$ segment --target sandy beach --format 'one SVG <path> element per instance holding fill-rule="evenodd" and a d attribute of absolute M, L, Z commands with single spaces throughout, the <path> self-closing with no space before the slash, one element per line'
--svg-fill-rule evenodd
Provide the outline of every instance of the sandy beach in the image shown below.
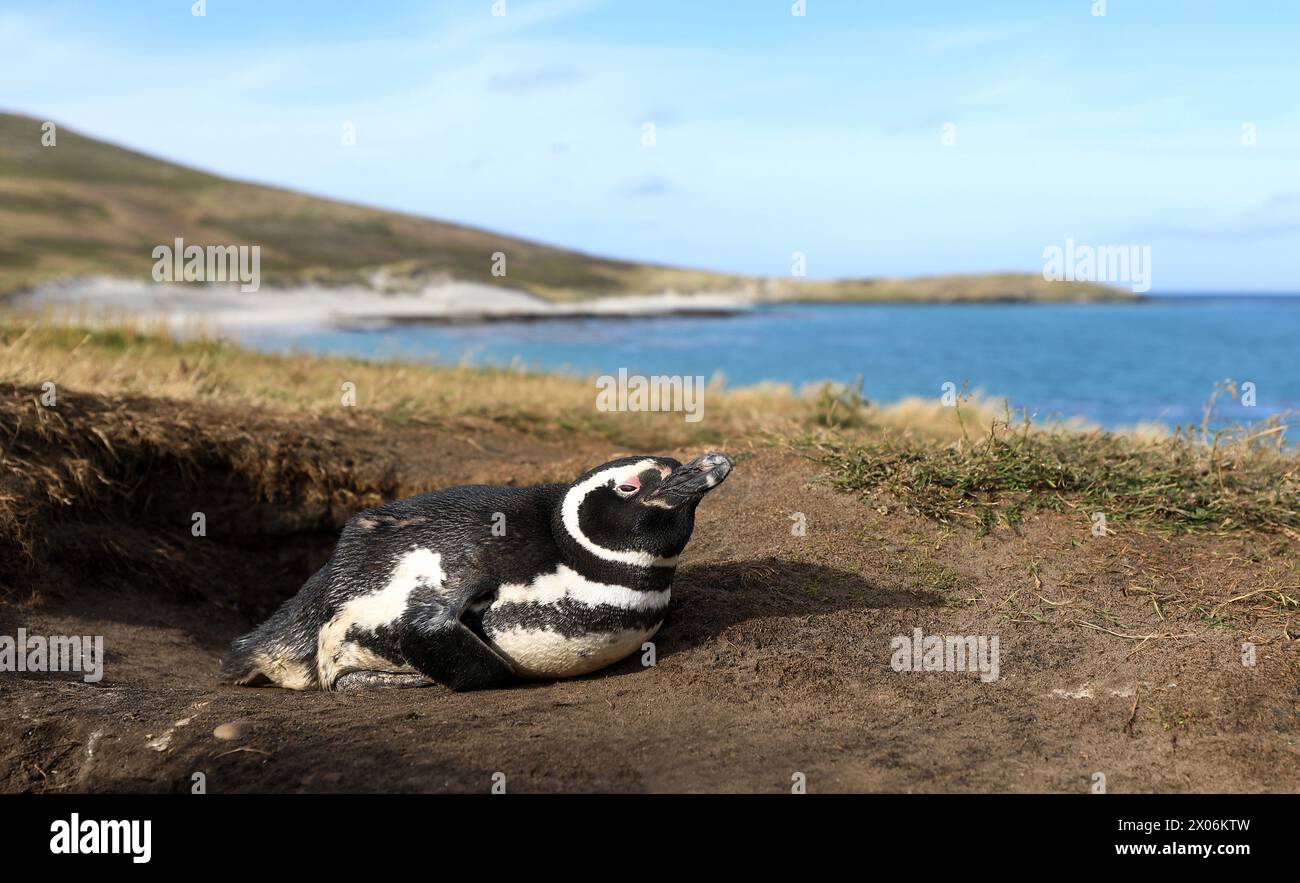
<path fill-rule="evenodd" d="M 175 284 L 105 277 L 84 277 L 42 285 L 13 297 L 11 303 L 19 309 L 94 322 L 132 317 L 150 323 L 163 323 L 178 333 L 198 326 L 209 332 L 228 332 L 246 328 L 378 325 L 403 322 L 473 322 L 515 320 L 539 320 L 585 317 L 614 318 L 676 315 L 725 316 L 749 310 L 754 301 L 741 293 L 682 294 L 670 291 L 656 294 L 610 297 L 571 303 L 553 303 L 518 289 L 454 280 L 434 282 L 412 292 L 389 292 L 361 285 L 334 287 L 309 285 L 286 288 L 263 287 L 256 292 L 242 293 L 237 284 Z"/>

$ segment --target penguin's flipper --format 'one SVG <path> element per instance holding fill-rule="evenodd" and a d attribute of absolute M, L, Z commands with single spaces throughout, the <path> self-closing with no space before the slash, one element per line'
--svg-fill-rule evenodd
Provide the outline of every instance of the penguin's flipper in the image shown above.
<path fill-rule="evenodd" d="M 407 662 L 429 678 L 456 691 L 479 690 L 501 685 L 515 678 L 515 671 L 509 662 L 486 643 L 459 619 L 466 607 L 478 597 L 493 588 L 495 584 L 483 584 L 481 589 L 471 584 L 453 597 L 444 597 L 441 603 L 427 603 L 411 607 L 402 618 L 398 634 L 402 654 Z"/>
<path fill-rule="evenodd" d="M 456 691 L 479 690 L 501 685 L 513 679 L 516 673 L 507 661 L 458 620 L 444 617 L 434 617 L 413 625 L 403 633 L 401 648 L 406 660 L 426 676 Z"/>

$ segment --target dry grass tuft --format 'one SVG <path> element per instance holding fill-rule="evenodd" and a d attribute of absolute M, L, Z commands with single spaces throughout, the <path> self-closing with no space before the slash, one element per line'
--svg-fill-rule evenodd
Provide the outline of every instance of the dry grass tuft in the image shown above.
<path fill-rule="evenodd" d="M 948 444 L 885 433 L 869 439 L 810 439 L 806 446 L 828 470 L 824 478 L 840 489 L 865 493 L 886 489 L 918 512 L 942 522 L 972 521 L 986 531 L 999 524 L 1017 524 L 1026 511 L 1076 509 L 1104 514 L 1107 522 L 1133 521 L 1177 529 L 1260 530 L 1283 532 L 1295 538 L 1300 527 L 1300 460 L 1285 445 L 1286 424 L 1275 418 L 1262 427 L 1246 427 L 1214 433 L 1188 431 L 1165 436 L 1116 434 L 1099 431 L 1035 430 L 1027 421 L 1016 427 L 1000 420 L 973 441 L 967 436 Z"/>

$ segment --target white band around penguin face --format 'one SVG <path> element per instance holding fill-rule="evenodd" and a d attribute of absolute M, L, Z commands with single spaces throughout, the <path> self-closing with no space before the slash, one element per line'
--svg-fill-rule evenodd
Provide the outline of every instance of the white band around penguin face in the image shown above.
<path fill-rule="evenodd" d="M 631 465 L 607 469 L 596 473 L 569 490 L 563 499 L 561 513 L 564 527 L 581 547 L 602 560 L 639 567 L 671 567 L 677 565 L 680 556 L 662 557 L 646 551 L 628 550 L 612 550 L 596 544 L 581 531 L 579 520 L 579 508 L 588 493 L 614 479 L 618 480 L 630 474 L 635 475 L 649 468 L 659 468 L 655 461 L 647 459 Z"/>

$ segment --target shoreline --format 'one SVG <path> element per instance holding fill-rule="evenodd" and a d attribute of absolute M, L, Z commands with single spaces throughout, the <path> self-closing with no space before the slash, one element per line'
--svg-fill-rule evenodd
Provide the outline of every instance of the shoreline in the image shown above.
<path fill-rule="evenodd" d="M 159 283 L 108 277 L 82 277 L 44 285 L 8 296 L 6 303 L 26 312 L 46 312 L 93 322 L 131 316 L 146 322 L 162 322 L 178 332 L 195 323 L 217 331 L 306 326 L 348 328 L 402 324 L 468 324 L 507 321 L 546 321 L 566 319 L 630 319 L 685 316 L 715 318 L 744 314 L 761 302 L 739 293 L 685 295 L 670 291 L 651 295 L 616 296 L 577 302 L 550 302 L 518 289 L 469 282 L 451 281 L 432 283 L 414 292 L 387 292 L 359 285 L 337 287 L 303 285 L 292 288 L 262 288 L 255 292 L 241 292 L 237 283 Z"/>
<path fill-rule="evenodd" d="M 989 297 L 854 299 L 829 297 L 787 298 L 756 295 L 745 290 L 684 294 L 671 290 L 653 294 L 618 295 L 568 302 L 549 301 L 521 289 L 455 280 L 436 281 L 412 291 L 388 291 L 365 285 L 329 286 L 309 283 L 288 287 L 264 286 L 255 292 L 241 293 L 238 283 L 165 283 L 105 276 L 84 276 L 50 282 L 3 296 L 0 302 L 26 312 L 46 312 L 90 322 L 134 317 L 147 322 L 161 322 L 178 333 L 195 324 L 220 332 L 279 327 L 313 327 L 351 329 L 400 325 L 461 325 L 584 319 L 731 318 L 765 307 L 810 305 L 845 306 L 961 306 L 1141 304 L 1160 298 L 1141 296 L 1112 299 L 1050 299 L 1010 296 Z"/>

